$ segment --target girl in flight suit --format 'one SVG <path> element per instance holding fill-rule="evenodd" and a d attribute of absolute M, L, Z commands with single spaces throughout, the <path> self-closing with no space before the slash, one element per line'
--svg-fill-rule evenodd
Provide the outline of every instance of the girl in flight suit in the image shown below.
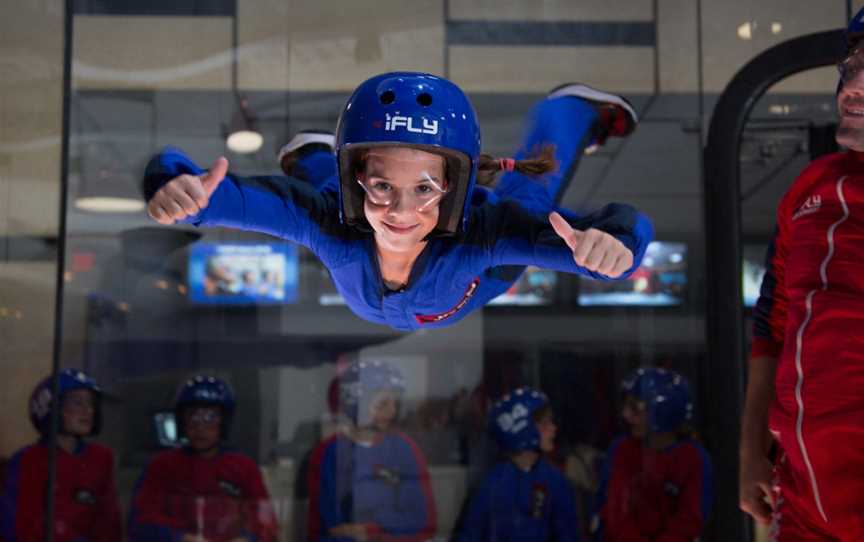
<path fill-rule="evenodd" d="M 279 177 L 239 177 L 227 173 L 228 161 L 221 157 L 207 173 L 177 149 L 168 148 L 152 159 L 145 173 L 144 186 L 150 217 L 165 225 L 180 221 L 200 226 L 221 226 L 263 232 L 305 245 L 321 259 L 350 308 L 364 319 L 403 330 L 445 326 L 457 322 L 507 289 L 527 265 L 609 280 L 626 277 L 637 268 L 654 233 L 649 220 L 626 204 L 611 204 L 583 217 L 555 208 L 553 195 L 561 193 L 586 145 L 609 134 L 596 134 L 598 113 L 588 101 L 574 98 L 566 86 L 538 105 L 522 150 L 512 159 L 494 159 L 480 154 L 480 131 L 473 108 L 461 89 L 446 79 L 421 73 L 387 73 L 368 79 L 353 92 L 340 117 L 335 138 L 339 180 L 318 185 Z M 475 188 L 478 176 L 486 177 L 505 171 L 495 192 Z M 545 176 L 546 190 L 526 190 L 527 176 L 547 174 L 559 163 L 556 173 Z M 554 145 L 538 158 L 528 158 L 538 145 Z"/>

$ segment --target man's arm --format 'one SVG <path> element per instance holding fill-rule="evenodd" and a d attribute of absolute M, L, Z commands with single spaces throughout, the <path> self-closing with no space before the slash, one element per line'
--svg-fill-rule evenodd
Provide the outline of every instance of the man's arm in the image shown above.
<path fill-rule="evenodd" d="M 769 411 L 775 396 L 775 378 L 779 357 L 782 350 L 787 319 L 788 301 L 785 283 L 785 270 L 791 234 L 789 208 L 792 197 L 787 193 L 777 210 L 777 226 L 766 256 L 766 272 L 761 285 L 759 298 L 753 312 L 753 338 L 748 366 L 748 381 L 742 423 L 741 439 L 739 453 L 739 504 L 742 510 L 748 513 L 761 523 L 769 523 L 771 518 L 771 496 L 772 466 L 768 456 L 771 443 L 768 421 Z"/>
<path fill-rule="evenodd" d="M 775 395 L 775 387 L 774 383 L 778 359 L 771 356 L 761 356 L 750 359 L 748 367 L 748 381 L 742 423 L 740 450 L 739 504 L 742 510 L 748 513 L 761 523 L 769 523 L 771 518 L 771 508 L 765 499 L 771 499 L 772 466 L 768 456 L 771 443 L 771 436 L 768 429 L 768 414 Z"/>

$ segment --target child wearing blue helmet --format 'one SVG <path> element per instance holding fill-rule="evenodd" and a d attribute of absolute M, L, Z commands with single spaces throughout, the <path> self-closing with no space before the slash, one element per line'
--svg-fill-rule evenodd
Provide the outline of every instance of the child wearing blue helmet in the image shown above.
<path fill-rule="evenodd" d="M 608 450 L 602 473 L 596 504 L 597 512 L 592 523 L 592 531 L 597 542 L 640 542 L 644 541 L 691 542 L 698 540 L 710 512 L 712 499 L 712 476 L 710 459 L 703 447 L 690 437 L 689 424 L 692 418 L 693 407 L 688 384 L 681 375 L 664 369 L 648 368 L 636 370 L 623 384 L 624 402 L 622 414 L 628 428 L 628 434 L 616 440 Z"/>
<path fill-rule="evenodd" d="M 497 542 L 538 541 L 573 542 L 581 540 L 573 492 L 563 472 L 543 458 L 543 454 L 554 450 L 554 440 L 557 429 L 547 397 L 541 392 L 523 386 L 506 395 L 492 407 L 489 416 L 490 431 L 507 458 L 492 468 L 473 495 L 455 540 L 462 542 Z"/>
<path fill-rule="evenodd" d="M 312 454 L 307 482 L 309 491 L 308 527 L 307 540 L 314 542 L 341 542 L 375 540 L 398 542 L 425 542 L 434 536 L 437 524 L 436 509 L 425 458 L 413 440 L 395 428 L 405 387 L 404 377 L 397 367 L 382 361 L 359 361 L 349 365 L 337 375 L 338 398 L 335 405 L 343 421 L 336 433 L 318 444 Z"/>
<path fill-rule="evenodd" d="M 55 508 L 53 540 L 60 542 L 108 542 L 122 539 L 121 515 L 115 487 L 113 451 L 107 447 L 85 440 L 100 432 L 102 390 L 90 376 L 79 370 L 65 369 L 59 373 L 59 406 L 54 396 L 51 377 L 46 377 L 33 390 L 29 404 L 30 421 L 41 436 L 39 441 L 16 452 L 8 463 L 0 506 L 0 538 L 7 542 L 26 542 L 47 539 L 44 527 L 48 483 L 49 457 L 48 436 L 50 429 L 52 407 L 60 407 L 60 420 L 57 435 L 56 475 L 53 488 Z"/>
<path fill-rule="evenodd" d="M 538 106 L 525 148 L 514 159 L 494 160 L 480 155 L 480 134 L 474 110 L 463 91 L 446 79 L 421 73 L 390 73 L 373 77 L 359 86 L 348 100 L 337 125 L 335 148 L 338 176 L 316 186 L 290 179 L 271 177 L 242 178 L 227 173 L 227 161 L 221 157 L 207 173 L 176 149 L 166 149 L 149 163 L 144 180 L 149 216 L 163 224 L 182 222 L 208 226 L 226 226 L 272 234 L 308 246 L 329 269 L 335 284 L 351 309 L 364 319 L 402 330 L 447 326 L 461 319 L 507 289 L 527 265 L 586 275 L 605 280 L 626 276 L 637 267 L 653 234 L 650 222 L 629 206 L 615 203 L 582 218 L 554 207 L 553 195 L 562 191 L 585 146 L 599 138 L 592 131 L 599 113 L 584 100 L 572 99 L 573 87 L 564 87 Z M 550 175 L 547 190 L 535 190 L 530 197 L 524 189 L 527 175 L 549 173 L 551 159 L 528 159 L 536 144 L 554 143 L 554 159 L 560 164 L 558 175 Z M 495 193 L 475 190 L 478 172 L 484 176 L 506 170 Z"/>
<path fill-rule="evenodd" d="M 228 447 L 226 443 L 236 404 L 233 391 L 225 381 L 212 376 L 198 375 L 186 381 L 179 389 L 174 407 L 179 433 L 185 440 L 185 446 L 157 453 L 143 472 L 135 488 L 129 520 L 129 540 L 136 542 L 164 541 L 195 542 L 275 542 L 278 536 L 278 523 L 260 470 L 253 459 Z"/>

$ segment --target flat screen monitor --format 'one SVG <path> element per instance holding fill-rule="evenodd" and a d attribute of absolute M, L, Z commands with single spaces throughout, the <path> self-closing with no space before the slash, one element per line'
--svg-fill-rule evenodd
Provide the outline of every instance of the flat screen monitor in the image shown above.
<path fill-rule="evenodd" d="M 555 300 L 555 294 L 558 276 L 555 271 L 542 269 L 529 265 L 509 290 L 490 301 L 489 305 L 520 306 L 545 306 L 553 304 Z"/>
<path fill-rule="evenodd" d="M 765 261 L 768 247 L 764 244 L 745 244 L 742 248 L 742 289 L 743 303 L 745 307 L 751 307 L 755 306 L 759 296 L 762 281 L 766 271 Z"/>
<path fill-rule="evenodd" d="M 193 245 L 190 251 L 188 265 L 189 298 L 193 303 L 215 305 L 245 305 L 294 303 L 298 298 L 298 253 L 296 245 L 285 243 L 217 243 L 205 242 Z"/>
<path fill-rule="evenodd" d="M 167 411 L 163 412 L 158 412 L 153 415 L 153 422 L 157 440 L 161 446 L 168 447 L 174 447 L 179 445 L 180 441 L 177 424 L 173 412 Z"/>
<path fill-rule="evenodd" d="M 642 264 L 631 276 L 624 280 L 604 281 L 580 276 L 578 304 L 582 306 L 674 306 L 681 305 L 686 301 L 687 283 L 687 247 L 685 243 L 677 242 L 653 241 L 647 248 Z"/>

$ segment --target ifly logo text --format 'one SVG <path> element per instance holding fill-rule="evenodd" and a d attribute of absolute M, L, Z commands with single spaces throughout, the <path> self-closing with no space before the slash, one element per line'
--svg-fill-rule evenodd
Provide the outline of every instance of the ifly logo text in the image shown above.
<path fill-rule="evenodd" d="M 413 133 L 418 133 L 434 135 L 438 134 L 438 121 L 424 118 L 420 119 L 417 124 L 421 124 L 421 126 L 415 126 L 415 119 L 412 117 L 386 114 L 385 131 L 396 131 L 401 128 Z"/>

